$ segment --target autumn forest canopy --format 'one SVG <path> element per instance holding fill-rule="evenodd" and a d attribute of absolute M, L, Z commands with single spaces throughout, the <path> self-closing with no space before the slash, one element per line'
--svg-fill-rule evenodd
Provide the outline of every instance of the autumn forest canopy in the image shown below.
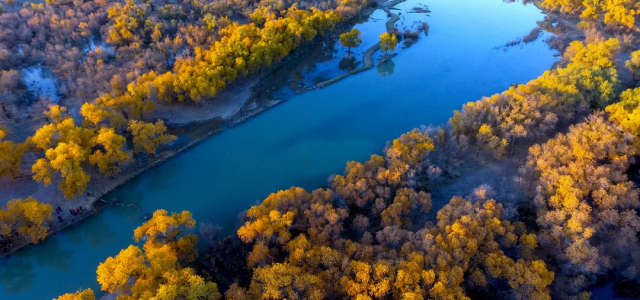
<path fill-rule="evenodd" d="M 640 290 L 640 179 L 640 51 L 637 47 L 639 2 L 634 0 L 571 1 L 545 0 L 534 3 L 561 21 L 548 26 L 573 30 L 574 34 L 556 34 L 548 43 L 564 39 L 558 63 L 535 79 L 460 107 L 443 126 L 420 126 L 387 143 L 382 152 L 363 162 L 347 162 L 343 173 L 331 175 L 326 186 L 311 190 L 295 187 L 275 192 L 240 215 L 240 225 L 230 238 L 216 238 L 217 228 L 206 222 L 195 235 L 196 223 L 190 211 L 174 212 L 158 209 L 133 231 L 133 244 L 98 265 L 96 275 L 102 292 L 113 294 L 117 300 L 158 299 L 407 299 L 591 299 L 593 287 L 604 282 L 624 282 Z M 338 29 L 336 37 L 348 54 L 362 43 L 362 32 L 353 27 L 353 19 L 369 6 L 378 7 L 384 2 L 361 0 L 255 0 L 201 1 L 196 0 L 124 1 L 48 0 L 44 3 L 17 5 L 14 0 L 5 0 L 0 15 L 0 174 L 7 181 L 28 177 L 47 186 L 55 183 L 68 202 L 88 194 L 90 181 L 117 178 L 129 165 L 147 163 L 178 138 L 157 110 L 179 111 L 208 101 L 216 103 L 216 96 L 239 79 L 270 69 L 300 47 Z M 29 197 L 9 201 L 0 210 L 0 247 L 18 240 L 28 244 L 42 241 L 53 232 L 54 205 Z M 472 193 L 453 196 L 444 203 L 431 198 L 435 189 L 444 188 L 470 169 L 490 167 L 506 162 L 517 163 L 519 168 L 511 186 L 476 186 Z M 58 82 L 58 97 L 53 98 L 28 91 L 23 69 L 36 66 L 49 69 Z M 383 58 L 395 49 L 402 36 L 397 29 L 377 34 Z M 62 295 L 56 300 L 93 300 L 100 293 L 87 288 Z M 198 240 L 209 243 L 205 253 L 198 253 Z"/>

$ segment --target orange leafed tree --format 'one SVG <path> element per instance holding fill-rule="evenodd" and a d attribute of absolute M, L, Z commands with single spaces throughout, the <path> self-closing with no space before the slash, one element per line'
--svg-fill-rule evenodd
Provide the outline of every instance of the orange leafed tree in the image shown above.
<path fill-rule="evenodd" d="M 143 249 L 133 245 L 123 250 L 116 257 L 110 257 L 98 267 L 97 274 L 98 281 L 101 285 L 102 290 L 119 294 L 116 299 L 120 300 L 147 299 L 221 299 L 216 283 L 207 282 L 190 268 L 184 268 L 182 264 L 193 260 L 195 253 L 194 247 L 197 241 L 197 236 L 193 235 L 181 236 L 185 228 L 193 228 L 196 224 L 188 211 L 169 215 L 165 210 L 159 210 L 154 213 L 152 218 L 134 231 L 134 237 L 135 241 L 146 240 Z"/>

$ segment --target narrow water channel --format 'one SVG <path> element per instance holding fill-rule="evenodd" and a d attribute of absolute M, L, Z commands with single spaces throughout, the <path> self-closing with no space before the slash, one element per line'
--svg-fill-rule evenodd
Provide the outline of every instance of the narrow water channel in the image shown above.
<path fill-rule="evenodd" d="M 464 103 L 502 91 L 514 83 L 524 83 L 540 75 L 555 62 L 554 52 L 543 41 L 551 34 L 545 33 L 538 41 L 504 50 L 495 48 L 527 34 L 543 16 L 533 5 L 506 4 L 499 0 L 410 0 L 398 6 L 402 22 L 410 23 L 413 16 L 408 12 L 424 3 L 432 11 L 426 19 L 430 26 L 429 36 L 402 52 L 380 71 L 374 68 L 323 89 L 297 96 L 246 122 L 205 141 L 196 147 L 128 183 L 106 197 L 140 207 L 142 211 L 121 207 L 101 207 L 101 213 L 73 227 L 0 261 L 0 298 L 21 300 L 50 299 L 64 293 L 90 287 L 99 292 L 95 271 L 99 263 L 132 243 L 132 230 L 142 223 L 141 214 L 159 209 L 174 211 L 190 210 L 198 222 L 207 221 L 224 225 L 228 232 L 235 230 L 237 213 L 266 197 L 269 193 L 295 185 L 310 189 L 325 185 L 329 174 L 341 172 L 348 160 L 364 161 L 372 154 L 381 152 L 386 142 L 421 124 L 442 124 Z M 382 32 L 362 32 L 367 36 L 377 36 Z"/>

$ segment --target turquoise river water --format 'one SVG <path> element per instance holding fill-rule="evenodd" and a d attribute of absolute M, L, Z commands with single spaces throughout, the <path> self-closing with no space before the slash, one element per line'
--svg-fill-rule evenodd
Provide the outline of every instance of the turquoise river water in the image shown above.
<path fill-rule="evenodd" d="M 505 90 L 513 83 L 524 83 L 540 75 L 556 61 L 555 53 L 543 41 L 551 35 L 547 32 L 536 42 L 503 50 L 501 46 L 528 33 L 545 16 L 532 5 L 508 4 L 498 0 L 411 0 L 397 6 L 402 18 L 397 24 L 409 27 L 418 14 L 410 13 L 412 8 L 425 3 L 433 13 L 419 15 L 431 25 L 429 35 L 410 48 L 402 49 L 392 62 L 346 79 L 329 87 L 297 96 L 234 128 L 229 129 L 124 185 L 106 197 L 137 206 L 144 212 L 152 212 L 157 209 L 172 211 L 190 210 L 198 222 L 207 221 L 224 225 L 228 232 L 234 232 L 237 213 L 265 198 L 269 193 L 295 185 L 310 189 L 325 185 L 330 174 L 342 172 L 346 162 L 352 160 L 364 161 L 372 154 L 381 152 L 386 142 L 421 124 L 442 124 L 464 103 Z M 95 271 L 99 263 L 133 243 L 132 230 L 141 224 L 141 213 L 134 209 L 121 207 L 102 207 L 99 214 L 39 243 L 0 261 L 0 299 L 23 300 L 51 299 L 61 294 L 89 287 L 99 292 Z M 367 42 L 382 32 L 365 31 L 372 27 L 384 30 L 385 15 L 378 12 L 373 26 L 359 25 Z M 360 54 L 367 46 L 354 51 Z"/>

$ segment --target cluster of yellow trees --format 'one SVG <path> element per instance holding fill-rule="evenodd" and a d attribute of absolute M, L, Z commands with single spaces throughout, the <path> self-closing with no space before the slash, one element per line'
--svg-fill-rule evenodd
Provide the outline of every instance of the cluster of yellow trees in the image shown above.
<path fill-rule="evenodd" d="M 620 27 L 629 30 L 634 30 L 635 18 L 640 12 L 639 2 L 635 0 L 610 0 L 594 1 L 572 0 L 544 0 L 541 5 L 547 9 L 558 10 L 563 14 L 575 14 L 580 13 L 583 20 L 588 23 L 594 23 L 602 16 L 605 24 L 615 27 Z"/>
<path fill-rule="evenodd" d="M 558 135 L 544 144 L 531 147 L 526 165 L 521 170 L 522 181 L 538 209 L 537 223 L 541 227 L 540 241 L 557 260 L 563 264 L 563 284 L 569 292 L 577 294 L 593 281 L 595 275 L 614 270 L 631 279 L 637 278 L 640 264 L 634 250 L 638 243 L 637 234 L 640 230 L 640 218 L 636 212 L 640 207 L 639 192 L 630 179 L 630 167 L 640 152 L 640 88 L 625 90 L 620 96 L 621 101 L 606 107 L 606 114 L 600 112 L 592 114 L 583 122 L 571 127 L 568 133 Z"/>
<path fill-rule="evenodd" d="M 263 67 L 267 67 L 280 60 L 297 47 L 301 42 L 312 40 L 317 34 L 333 28 L 338 21 L 342 20 L 341 16 L 333 11 L 307 10 L 300 10 L 295 4 L 277 18 L 274 13 L 267 14 L 262 26 L 252 23 L 241 25 L 236 22 L 220 29 L 219 34 L 222 37 L 207 49 L 196 47 L 195 56 L 191 58 L 179 59 L 175 64 L 173 72 L 168 72 L 161 74 L 152 71 L 141 76 L 135 82 L 130 84 L 127 91 L 118 95 L 109 95 L 105 96 L 109 101 L 126 102 L 129 97 L 146 101 L 153 99 L 182 102 L 186 100 L 199 101 L 204 97 L 210 97 L 214 96 L 240 75 L 245 76 L 258 71 Z"/>
<path fill-rule="evenodd" d="M 9 141 L 0 142 L 0 162 L 3 168 L 1 175 L 14 175 L 20 172 L 20 165 L 25 151 L 42 153 L 44 157 L 37 159 L 32 167 L 33 179 L 44 182 L 46 186 L 51 184 L 56 173 L 60 176 L 59 187 L 67 198 L 73 198 L 83 193 L 90 178 L 85 169 L 88 164 L 95 165 L 101 174 L 112 175 L 120 170 L 120 166 L 132 160 L 131 152 L 127 150 L 125 136 L 118 134 L 125 130 L 126 120 L 114 110 L 103 109 L 93 104 L 85 104 L 80 113 L 84 119 L 83 125 L 77 125 L 75 120 L 68 114 L 65 107 L 53 105 L 44 113 L 50 122 L 39 129 L 23 143 L 17 145 Z M 176 137 L 166 134 L 166 128 L 163 122 L 147 123 L 136 120 L 130 120 L 126 128 L 132 137 L 135 151 L 154 155 L 158 146 L 172 141 Z M 113 128 L 105 124 L 107 119 L 111 120 Z M 117 124 L 113 120 L 122 120 L 123 123 Z M 0 130 L 0 136 L 6 133 Z"/>
<path fill-rule="evenodd" d="M 48 233 L 48 227 L 44 223 L 51 220 L 52 210 L 52 206 L 48 204 L 44 204 L 40 203 L 31 197 L 24 199 L 18 199 L 9 201 L 6 209 L 0 209 L 0 248 L 2 248 L 4 241 L 11 241 L 14 237 L 19 236 L 32 243 L 36 243 L 44 239 Z"/>
<path fill-rule="evenodd" d="M 630 279 L 638 276 L 637 236 L 640 226 L 638 190 L 629 179 L 629 169 L 640 150 L 640 88 L 619 92 L 614 58 L 619 47 L 617 40 L 612 39 L 591 44 L 574 42 L 564 55 L 564 66 L 547 72 L 531 82 L 513 87 L 507 91 L 465 106 L 450 119 L 450 127 L 415 129 L 402 135 L 387 146 L 383 155 L 372 155 L 367 162 L 348 162 L 344 174 L 332 177 L 328 186 L 311 192 L 295 187 L 275 193 L 247 211 L 245 224 L 236 232 L 240 240 L 251 247 L 245 261 L 252 274 L 249 284 L 233 283 L 225 293 L 225 299 L 329 299 L 342 298 L 365 299 L 467 299 L 504 293 L 517 299 L 545 299 L 571 297 L 587 298 L 591 295 L 585 291 L 598 275 L 614 270 Z M 214 284 L 206 282 L 183 265 L 192 259 L 196 238 L 190 235 L 181 236 L 180 227 L 193 227 L 194 223 L 187 212 L 171 215 L 159 210 L 151 220 L 134 232 L 136 241 L 146 238 L 144 252 L 134 245 L 99 266 L 97 275 L 103 290 L 119 293 L 118 299 L 217 299 L 221 297 Z M 527 198 L 537 210 L 535 233 L 516 220 L 502 205 L 491 198 L 489 189 L 482 186 L 466 198 L 454 197 L 437 214 L 436 223 L 429 222 L 433 204 L 429 191 L 437 175 L 449 172 L 455 158 L 475 152 L 500 157 L 519 138 L 525 141 L 543 138 L 554 130 L 557 122 L 588 112 L 590 108 L 606 108 L 548 141 L 531 147 L 526 163 L 520 170 L 520 179 Z M 85 291 L 66 295 L 62 299 L 84 299 Z M 182 273 L 192 276 L 191 280 L 183 280 Z"/>
<path fill-rule="evenodd" d="M 214 300 L 222 298 L 215 283 L 207 282 L 201 277 L 195 274 L 194 269 L 182 266 L 193 261 L 197 252 L 194 247 L 198 239 L 196 235 L 190 234 L 184 234 L 184 231 L 194 227 L 195 223 L 190 212 L 185 212 L 169 214 L 162 209 L 154 213 L 152 218 L 134 231 L 134 238 L 135 242 L 145 240 L 142 250 L 139 246 L 131 246 L 121 251 L 117 256 L 109 258 L 98 266 L 97 273 L 97 279 L 101 286 L 102 290 L 118 294 L 117 299 L 124 300 L 152 299 L 163 300 L 188 299 L 205 299 Z M 63 295 L 56 300 L 95 300 L 95 293 L 90 289 Z"/>

